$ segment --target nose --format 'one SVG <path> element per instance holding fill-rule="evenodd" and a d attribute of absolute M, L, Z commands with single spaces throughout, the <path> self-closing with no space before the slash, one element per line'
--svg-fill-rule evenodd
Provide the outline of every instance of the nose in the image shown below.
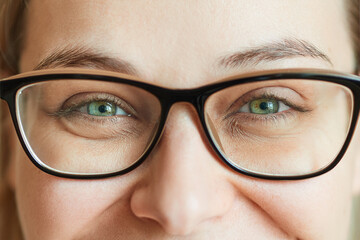
<path fill-rule="evenodd" d="M 186 235 L 195 231 L 203 225 L 211 223 L 225 216 L 233 204 L 235 193 L 226 177 L 227 170 L 217 159 L 206 141 L 197 116 L 194 109 L 187 104 L 179 103 L 173 106 L 169 115 L 161 140 L 145 162 L 145 175 L 134 191 L 131 198 L 131 207 L 133 212 L 137 217 L 157 222 L 169 235 Z"/>

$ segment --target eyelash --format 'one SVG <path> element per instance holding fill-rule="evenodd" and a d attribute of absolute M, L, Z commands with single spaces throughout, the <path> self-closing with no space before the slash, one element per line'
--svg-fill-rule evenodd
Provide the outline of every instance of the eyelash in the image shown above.
<path fill-rule="evenodd" d="M 236 106 L 240 105 L 240 107 L 236 107 L 237 111 L 233 111 L 225 116 L 223 120 L 231 118 L 230 123 L 232 127 L 239 124 L 239 123 L 244 121 L 253 122 L 259 122 L 264 125 L 269 124 L 278 124 L 280 120 L 287 121 L 290 117 L 294 117 L 294 111 L 299 112 L 307 112 L 312 111 L 302 106 L 294 104 L 284 97 L 280 97 L 275 94 L 269 93 L 263 94 L 256 94 L 246 99 L 240 99 L 235 102 L 240 101 L 240 104 L 236 104 Z M 290 109 L 276 113 L 263 115 L 245 112 L 238 112 L 238 109 L 242 108 L 244 105 L 248 104 L 252 101 L 263 98 L 266 99 L 271 99 L 276 101 L 281 102 L 290 108 Z"/>
<path fill-rule="evenodd" d="M 304 107 L 295 104 L 291 102 L 286 98 L 277 96 L 276 94 L 270 93 L 264 93 L 266 94 L 254 95 L 249 98 L 250 99 L 245 99 L 243 103 L 242 102 L 242 106 L 251 102 L 252 101 L 259 99 L 271 99 L 280 102 L 284 103 L 287 106 L 299 112 L 303 112 L 310 111 Z"/>
<path fill-rule="evenodd" d="M 72 103 L 70 106 L 66 106 L 66 102 L 74 96 L 74 95 L 66 100 L 62 105 L 59 110 L 52 115 L 59 117 L 65 117 L 70 118 L 76 116 L 80 117 L 83 119 L 88 120 L 99 123 L 110 122 L 116 122 L 116 120 L 123 119 L 124 116 L 115 115 L 110 117 L 99 117 L 80 112 L 79 109 L 93 102 L 99 101 L 108 102 L 113 104 L 127 112 L 131 107 L 125 105 L 123 101 L 116 97 L 108 94 L 101 93 L 96 96 L 92 96 L 85 100 L 83 100 L 77 103 Z M 137 118 L 133 113 L 129 113 L 128 117 Z M 102 94 L 104 96 L 98 96 Z M 96 94 L 95 92 L 91 94 Z"/>

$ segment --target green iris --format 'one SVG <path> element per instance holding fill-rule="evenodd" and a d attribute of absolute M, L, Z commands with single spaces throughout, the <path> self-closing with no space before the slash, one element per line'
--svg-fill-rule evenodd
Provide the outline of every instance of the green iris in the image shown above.
<path fill-rule="evenodd" d="M 114 116 L 116 113 L 116 105 L 112 103 L 108 102 L 100 101 L 96 101 L 94 102 L 90 102 L 92 103 L 88 104 L 88 109 L 87 107 L 88 114 L 95 116 Z"/>
<path fill-rule="evenodd" d="M 249 107 L 251 113 L 260 114 L 270 114 L 277 113 L 279 109 L 279 102 L 273 99 L 261 98 L 263 99 L 257 99 L 250 102 Z"/>

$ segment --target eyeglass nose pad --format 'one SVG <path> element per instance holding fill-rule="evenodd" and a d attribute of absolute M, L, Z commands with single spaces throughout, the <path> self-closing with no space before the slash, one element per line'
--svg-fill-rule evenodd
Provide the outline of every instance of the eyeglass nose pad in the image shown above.
<path fill-rule="evenodd" d="M 224 149 L 221 143 L 221 141 L 218 135 L 215 127 L 214 124 L 208 114 L 206 114 L 206 122 L 209 128 L 210 132 L 210 133 L 215 140 L 215 144 L 220 148 L 223 153 L 224 151 Z"/>

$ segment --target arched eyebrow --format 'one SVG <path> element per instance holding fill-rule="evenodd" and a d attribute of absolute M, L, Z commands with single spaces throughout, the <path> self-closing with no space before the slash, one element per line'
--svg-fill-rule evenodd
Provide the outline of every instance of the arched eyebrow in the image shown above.
<path fill-rule="evenodd" d="M 319 50 L 316 46 L 309 42 L 304 40 L 293 38 L 295 39 L 286 39 L 268 44 L 261 45 L 247 50 L 234 53 L 225 56 L 220 58 L 218 62 L 218 66 L 222 67 L 231 68 L 244 66 L 249 65 L 257 65 L 262 62 L 270 62 L 279 60 L 292 58 L 299 57 L 308 57 L 315 58 L 323 60 L 331 65 L 333 65 L 329 57 L 324 53 Z"/>
<path fill-rule="evenodd" d="M 83 67 L 104 70 L 113 71 L 135 76 L 139 74 L 136 69 L 133 65 L 126 61 L 116 57 L 109 56 L 97 50 L 84 46 L 73 46 L 69 45 L 63 48 L 58 48 L 43 59 L 40 62 L 33 70 L 38 70 L 54 68 L 59 67 Z"/>
<path fill-rule="evenodd" d="M 245 66 L 248 65 L 257 65 L 263 62 L 268 62 L 298 57 L 308 57 L 321 59 L 328 63 L 332 64 L 329 57 L 308 41 L 296 39 L 286 39 L 280 41 L 262 45 L 243 51 L 236 52 L 222 57 L 217 61 L 218 67 L 232 68 Z M 134 65 L 120 58 L 109 56 L 97 50 L 84 46 L 71 46 L 69 45 L 55 50 L 42 60 L 33 70 L 37 70 L 61 67 L 81 67 L 112 71 L 118 72 L 139 77 L 139 72 Z"/>

